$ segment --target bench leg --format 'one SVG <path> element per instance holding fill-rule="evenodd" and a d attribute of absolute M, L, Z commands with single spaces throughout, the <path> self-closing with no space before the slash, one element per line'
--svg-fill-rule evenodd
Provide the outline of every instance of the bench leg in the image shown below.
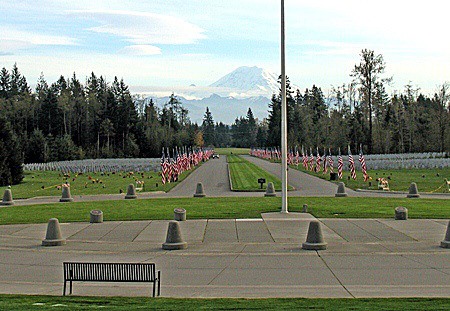
<path fill-rule="evenodd" d="M 160 276 L 161 272 L 159 270 L 158 272 L 158 296 L 160 296 L 160 281 L 161 283 Z"/>
<path fill-rule="evenodd" d="M 63 292 L 63 296 L 67 295 L 66 294 L 66 280 L 64 281 Z"/>
<path fill-rule="evenodd" d="M 72 281 L 70 281 L 70 295 L 72 295 Z"/>

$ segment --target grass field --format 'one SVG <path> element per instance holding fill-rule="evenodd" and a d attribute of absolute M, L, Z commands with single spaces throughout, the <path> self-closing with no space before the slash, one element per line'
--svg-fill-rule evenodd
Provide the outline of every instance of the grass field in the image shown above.
<path fill-rule="evenodd" d="M 361 189 L 378 190 L 378 185 L 377 178 L 384 178 L 388 181 L 390 190 L 393 191 L 408 191 L 410 184 L 414 181 L 418 186 L 419 192 L 449 193 L 444 178 L 450 179 L 450 168 L 445 168 L 443 169 L 427 169 L 395 170 L 369 170 L 368 173 L 372 179 L 366 182 L 363 179 L 362 173 L 357 171 L 357 180 L 349 179 L 350 173 L 346 171 L 343 172 L 343 177 L 342 181 L 351 189 Z M 324 175 L 323 172 L 316 173 L 309 171 L 305 171 L 301 165 L 299 165 L 298 169 L 312 175 L 316 176 L 320 178 L 329 180 L 329 173 Z M 290 166 L 295 169 L 298 167 Z"/>
<path fill-rule="evenodd" d="M 180 177 L 178 182 L 174 183 L 161 184 L 161 178 L 157 172 L 132 173 L 128 172 L 115 172 L 75 174 L 70 174 L 70 176 L 63 176 L 62 172 L 52 171 L 25 171 L 25 177 L 21 184 L 13 185 L 11 189 L 14 199 L 21 199 L 42 196 L 61 196 L 62 191 L 59 187 L 66 182 L 70 183 L 71 195 L 117 194 L 121 191 L 126 192 L 129 184 L 134 184 L 136 187 L 136 181 L 144 181 L 144 192 L 153 191 L 168 191 L 189 175 L 192 171 L 184 172 Z M 0 187 L 1 194 L 7 187 Z"/>
<path fill-rule="evenodd" d="M 230 171 L 232 187 L 233 191 L 265 191 L 265 188 L 269 182 L 273 182 L 276 190 L 281 190 L 281 182 L 278 178 L 246 160 L 239 156 L 230 154 L 227 157 L 228 166 Z M 263 178 L 266 180 L 266 184 L 263 184 L 263 190 L 258 182 L 258 178 Z"/>
<path fill-rule="evenodd" d="M 419 298 L 395 299 L 282 299 L 185 299 L 158 298 L 92 297 L 63 297 L 41 296 L 16 296 L 0 295 L 0 310 L 14 311 L 21 310 L 90 310 L 94 309 L 127 311 L 132 310 L 244 310 L 331 310 L 335 311 L 352 310 L 374 310 L 381 311 L 394 310 L 421 311 L 425 310 L 434 311 L 450 310 L 450 299 L 443 299 L 435 298 L 431 299 Z"/>
<path fill-rule="evenodd" d="M 84 222 L 89 221 L 89 212 L 94 209 L 99 209 L 103 211 L 105 221 L 117 221 L 173 219 L 173 209 L 181 207 L 187 209 L 187 219 L 224 219 L 257 218 L 261 217 L 261 213 L 281 211 L 281 198 L 277 197 L 265 198 L 261 193 L 261 197 L 200 198 L 202 199 L 185 198 L 133 200 L 61 203 L 23 206 L 12 206 L 0 208 L 0 225 L 9 224 L 32 223 L 45 223 L 51 218 L 56 217 L 61 222 Z M 409 218 L 431 218 L 450 219 L 450 200 L 430 199 L 366 198 L 339 198 L 329 197 L 319 198 L 309 197 L 305 198 L 295 197 L 289 197 L 289 212 L 300 212 L 304 204 L 308 204 L 308 211 L 315 216 L 321 218 L 393 218 L 395 206 L 403 206 L 408 208 Z"/>
<path fill-rule="evenodd" d="M 250 149 L 246 148 L 214 148 L 215 152 L 221 155 L 232 155 L 230 154 L 239 155 L 248 155 L 250 151 Z"/>

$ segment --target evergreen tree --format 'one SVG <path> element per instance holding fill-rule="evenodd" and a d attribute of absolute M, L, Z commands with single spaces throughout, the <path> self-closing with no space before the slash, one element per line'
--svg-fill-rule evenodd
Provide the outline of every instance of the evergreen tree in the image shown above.
<path fill-rule="evenodd" d="M 202 127 L 203 136 L 204 144 L 207 146 L 211 146 L 215 144 L 215 129 L 214 122 L 212 114 L 209 109 L 209 107 L 206 107 L 206 111 L 203 118 Z"/>
<path fill-rule="evenodd" d="M 23 161 L 22 152 L 17 136 L 13 132 L 9 123 L 5 118 L 0 115 L 0 186 L 10 185 L 17 184 L 21 182 L 23 178 L 23 166 L 22 168 Z"/>

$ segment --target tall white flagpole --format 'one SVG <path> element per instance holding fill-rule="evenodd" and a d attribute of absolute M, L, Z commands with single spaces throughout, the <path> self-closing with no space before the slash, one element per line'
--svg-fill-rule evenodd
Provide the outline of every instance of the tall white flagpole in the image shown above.
<path fill-rule="evenodd" d="M 285 53 L 285 23 L 284 0 L 281 0 L 281 77 L 281 120 L 281 139 L 282 167 L 282 206 L 281 213 L 288 213 L 287 190 L 287 124 L 286 86 Z"/>

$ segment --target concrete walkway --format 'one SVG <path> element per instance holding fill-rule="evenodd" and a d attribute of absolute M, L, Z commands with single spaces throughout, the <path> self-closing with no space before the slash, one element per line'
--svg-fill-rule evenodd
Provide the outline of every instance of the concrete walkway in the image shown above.
<path fill-rule="evenodd" d="M 301 249 L 301 243 L 305 242 L 309 221 L 315 218 L 308 214 L 296 213 L 287 214 L 271 213 L 257 219 L 205 220 L 190 220 L 180 223 L 183 235 L 188 243 L 188 249 L 177 251 L 163 251 L 161 245 L 165 240 L 168 221 L 105 222 L 101 224 L 79 223 L 60 224 L 63 235 L 67 240 L 67 245 L 58 247 L 43 247 L 39 245 L 45 236 L 46 224 L 0 226 L 0 294 L 30 294 L 61 295 L 63 282 L 62 261 L 114 262 L 155 262 L 162 275 L 162 296 L 171 297 L 422 297 L 450 297 L 450 250 L 438 247 L 445 235 L 448 220 L 418 220 L 396 221 L 389 219 L 320 219 L 328 249 L 323 251 L 306 251 Z M 151 296 L 151 285 L 128 283 L 74 283 L 74 295 L 129 296 Z"/>

